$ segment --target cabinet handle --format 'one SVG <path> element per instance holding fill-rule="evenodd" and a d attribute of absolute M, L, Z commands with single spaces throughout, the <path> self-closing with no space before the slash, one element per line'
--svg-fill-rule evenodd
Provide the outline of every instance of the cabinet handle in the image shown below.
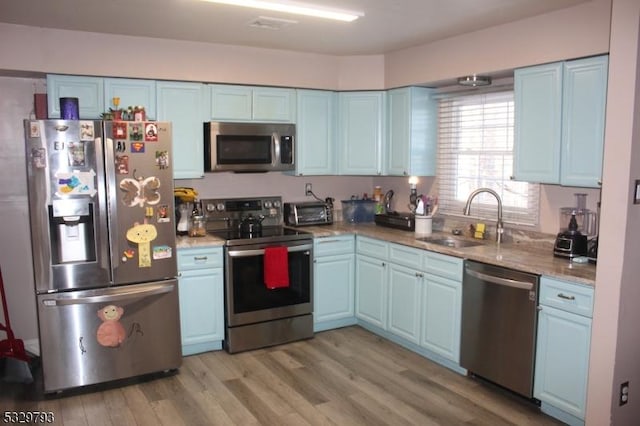
<path fill-rule="evenodd" d="M 204 261 L 205 261 L 209 258 L 206 256 L 195 256 L 194 259 L 195 262 Z"/>
<path fill-rule="evenodd" d="M 575 300 L 575 296 L 569 296 L 562 294 L 564 293 L 559 293 L 557 296 L 560 298 L 567 300 Z"/>
<path fill-rule="evenodd" d="M 384 267 L 387 265 L 385 264 L 387 263 L 383 262 L 380 264 Z"/>
<path fill-rule="evenodd" d="M 319 244 L 336 243 L 341 241 L 336 239 L 332 239 L 330 240 L 321 240 L 317 243 Z"/>
<path fill-rule="evenodd" d="M 424 277 L 424 274 L 419 272 L 417 272 L 416 271 L 415 276 L 420 278 Z"/>

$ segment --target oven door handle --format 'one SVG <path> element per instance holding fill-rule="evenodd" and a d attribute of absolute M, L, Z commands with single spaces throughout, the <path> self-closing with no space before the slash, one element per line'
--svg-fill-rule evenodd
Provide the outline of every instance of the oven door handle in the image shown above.
<path fill-rule="evenodd" d="M 239 249 L 231 250 L 231 248 L 228 252 L 228 256 L 236 258 L 237 257 L 248 257 L 255 256 L 264 255 L 266 249 Z M 313 246 L 312 244 L 306 244 L 304 245 L 287 247 L 288 252 L 301 252 L 308 251 L 308 255 Z"/>

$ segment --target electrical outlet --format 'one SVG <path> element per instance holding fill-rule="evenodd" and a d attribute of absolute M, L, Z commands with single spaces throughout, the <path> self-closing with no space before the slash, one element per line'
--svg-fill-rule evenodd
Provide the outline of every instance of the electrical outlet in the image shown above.
<path fill-rule="evenodd" d="M 310 183 L 306 183 L 305 186 L 305 195 L 307 196 L 311 196 L 312 194 L 312 184 Z"/>
<path fill-rule="evenodd" d="M 628 381 L 621 384 L 620 389 L 619 404 L 620 406 L 625 405 L 628 401 L 629 383 Z"/>

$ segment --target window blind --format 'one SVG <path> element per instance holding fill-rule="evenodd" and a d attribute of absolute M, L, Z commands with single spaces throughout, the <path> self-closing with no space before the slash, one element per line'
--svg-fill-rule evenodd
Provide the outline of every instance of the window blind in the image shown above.
<path fill-rule="evenodd" d="M 513 161 L 514 110 L 513 90 L 504 91 L 445 96 L 439 100 L 439 115 L 437 181 L 440 211 L 448 215 L 462 216 L 464 207 L 469 194 L 477 188 L 485 187 L 495 190 L 500 196 L 503 203 L 503 220 L 508 223 L 526 225 L 537 225 L 539 214 L 539 185 L 511 180 Z M 475 197 L 471 207 L 471 217 L 495 222 L 497 215 L 497 201 L 491 194 L 482 193 Z"/>

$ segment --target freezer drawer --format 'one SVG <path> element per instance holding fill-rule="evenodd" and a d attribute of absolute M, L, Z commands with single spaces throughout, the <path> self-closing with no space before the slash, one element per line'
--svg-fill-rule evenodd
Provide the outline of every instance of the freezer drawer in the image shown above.
<path fill-rule="evenodd" d="M 100 289 L 37 295 L 39 319 L 40 340 L 45 392 L 50 392 L 131 377 L 154 372 L 175 369 L 181 365 L 181 346 L 177 280 L 169 280 L 157 282 Z"/>

